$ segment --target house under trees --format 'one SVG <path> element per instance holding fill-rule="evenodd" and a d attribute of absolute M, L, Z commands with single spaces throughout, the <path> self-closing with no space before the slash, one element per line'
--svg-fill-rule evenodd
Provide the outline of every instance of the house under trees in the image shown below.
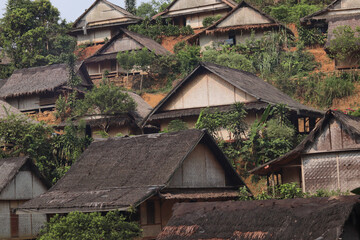
<path fill-rule="evenodd" d="M 238 196 L 238 188 L 245 185 L 215 141 L 205 130 L 198 130 L 194 129 L 172 133 L 153 134 L 119 138 L 113 138 L 92 143 L 66 174 L 46 193 L 26 203 L 19 208 L 18 213 L 40 213 L 44 214 L 67 213 L 72 211 L 89 212 L 105 212 L 113 210 L 127 211 L 136 207 L 136 215 L 131 217 L 140 223 L 144 239 L 154 239 L 166 224 L 172 213 L 172 207 L 176 202 L 199 201 L 212 201 L 235 200 Z"/>
<path fill-rule="evenodd" d="M 268 177 L 268 181 L 271 185 L 294 182 L 301 186 L 304 192 L 314 193 L 318 190 L 336 191 L 339 190 L 342 192 L 350 191 L 358 187 L 360 182 L 360 118 L 347 115 L 341 112 L 329 110 L 312 131 L 296 148 L 279 158 L 269 162 L 251 171 L 254 174 Z"/>
<path fill-rule="evenodd" d="M 117 54 L 120 52 L 133 51 L 140 50 L 146 48 L 151 51 L 157 55 L 161 55 L 172 54 L 168 51 L 161 45 L 152 39 L 150 38 L 134 32 L 132 32 L 124 28 L 118 28 L 119 33 L 115 36 L 108 42 L 104 45 L 94 54 L 90 57 L 85 60 L 86 66 L 91 78 L 95 84 L 99 83 L 103 77 L 104 73 L 107 72 L 106 77 L 110 79 L 114 82 L 116 82 L 125 86 L 124 77 L 128 72 L 135 74 L 139 74 L 141 71 L 131 70 L 126 71 L 117 61 Z"/>
<path fill-rule="evenodd" d="M 323 9 L 317 12 L 303 18 L 300 21 L 303 26 L 307 28 L 313 28 L 318 29 L 319 32 L 326 33 L 327 31 L 327 42 L 324 48 L 328 48 L 330 46 L 330 42 L 336 37 L 334 30 L 341 26 L 350 26 L 354 31 L 358 27 L 360 27 L 360 1 L 348 0 L 334 0 L 330 5 Z M 335 65 L 337 69 L 347 69 L 351 68 L 358 67 L 358 62 L 355 55 L 349 55 L 346 59 L 336 60 L 335 58 Z"/>
<path fill-rule="evenodd" d="M 247 114 L 245 120 L 248 125 L 252 124 L 257 118 L 261 118 L 262 114 L 268 105 L 286 104 L 290 111 L 290 119 L 294 126 L 297 126 L 298 132 L 310 132 L 315 126 L 317 120 L 323 113 L 299 103 L 273 86 L 251 73 L 222 66 L 210 63 L 200 63 L 194 71 L 176 85 L 170 92 L 151 112 L 145 119 L 143 125 L 146 131 L 153 131 L 154 127 L 160 131 L 166 130 L 171 120 L 180 119 L 185 122 L 189 128 L 194 128 L 201 111 L 206 108 L 222 111 L 229 111 L 232 104 L 239 102 L 244 104 Z M 226 132 L 222 133 L 224 139 L 232 139 Z"/>
<path fill-rule="evenodd" d="M 60 95 L 65 95 L 68 93 L 74 91 L 68 86 L 69 78 L 69 67 L 65 64 L 56 64 L 52 65 L 37 67 L 16 70 L 6 81 L 0 89 L 0 98 L 8 103 L 22 112 L 34 111 L 38 112 L 46 110 L 53 110 L 55 106 L 56 101 Z M 84 64 L 81 63 L 74 66 L 74 71 L 80 80 L 80 84 L 75 90 L 83 94 L 83 91 L 92 87 L 92 83 Z"/>

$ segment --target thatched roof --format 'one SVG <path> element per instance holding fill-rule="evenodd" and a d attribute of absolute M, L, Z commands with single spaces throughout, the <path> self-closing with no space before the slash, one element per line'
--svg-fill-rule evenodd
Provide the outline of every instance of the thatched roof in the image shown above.
<path fill-rule="evenodd" d="M 8 186 L 22 168 L 23 166 L 28 165 L 30 168 L 35 174 L 45 185 L 45 186 L 50 187 L 50 185 L 40 173 L 36 166 L 35 166 L 30 158 L 26 157 L 14 157 L 12 158 L 4 158 L 0 159 L 0 193 Z"/>
<path fill-rule="evenodd" d="M 277 29 L 284 29 L 288 32 L 293 35 L 292 31 L 289 29 L 284 25 L 273 18 L 269 15 L 263 12 L 257 8 L 250 4 L 245 1 L 243 1 L 237 5 L 234 9 L 213 24 L 201 31 L 186 40 L 189 42 L 192 42 L 200 36 L 200 35 L 205 34 L 212 34 L 216 32 L 222 32 L 220 33 L 236 30 L 243 30 L 262 29 L 266 29 L 270 30 Z M 233 15 L 238 10 L 244 7 L 248 7 L 259 13 L 259 14 L 263 16 L 270 21 L 270 23 L 254 24 L 250 24 L 244 25 L 240 24 L 236 24 L 230 27 L 218 27 L 219 25 Z"/>
<path fill-rule="evenodd" d="M 264 103 L 273 105 L 280 104 L 285 104 L 292 110 L 298 113 L 315 115 L 320 117 L 322 113 L 314 109 L 301 104 L 297 102 L 287 95 L 268 83 L 253 74 L 248 72 L 230 68 L 211 63 L 205 63 L 203 62 L 198 65 L 194 71 L 176 85 L 169 93 L 150 113 L 145 119 L 143 125 L 143 127 L 148 120 L 156 119 L 158 114 L 161 114 L 161 118 L 166 118 L 174 112 L 178 110 L 162 112 L 161 109 L 173 95 L 181 91 L 182 87 L 186 84 L 191 81 L 193 76 L 202 70 L 216 75 L 232 85 L 257 99 L 258 101 L 251 104 L 260 105 L 256 108 L 260 109 Z"/>
<path fill-rule="evenodd" d="M 179 1 L 180 0 L 173 0 L 168 6 L 165 10 L 153 16 L 152 19 L 155 19 L 159 17 L 166 17 L 166 16 L 170 9 L 175 3 Z M 238 5 L 237 4 L 235 1 L 231 0 L 220 0 L 219 2 L 226 4 L 229 8 L 234 8 Z M 209 8 L 211 9 L 207 11 L 213 11 L 214 9 Z M 192 14 L 196 13 L 197 12 L 192 12 Z M 174 16 L 170 16 L 168 17 L 172 17 Z"/>
<path fill-rule="evenodd" d="M 360 117 L 356 117 L 348 115 L 338 111 L 329 110 L 305 139 L 296 147 L 291 151 L 280 157 L 262 165 L 249 172 L 260 175 L 266 175 L 271 172 L 278 171 L 281 167 L 298 158 L 309 148 L 314 144 L 318 136 L 320 136 L 327 127 L 332 119 L 337 120 L 341 125 L 343 130 L 355 139 L 360 139 Z"/>
<path fill-rule="evenodd" d="M 176 203 L 173 209 L 173 214 L 163 231 L 158 235 L 157 240 L 168 240 L 215 239 L 220 240 L 225 239 L 260 240 L 275 239 L 279 240 L 302 239 L 341 239 L 347 220 L 352 220 L 358 223 L 360 219 L 360 201 L 359 196 L 342 196 L 344 197 L 321 198 L 307 198 L 280 200 L 250 201 L 207 202 L 189 203 Z M 351 239 L 357 239 L 359 233 L 353 232 Z"/>
<path fill-rule="evenodd" d="M 214 140 L 205 130 L 188 130 L 180 132 L 144 135 L 120 138 L 114 138 L 92 143 L 66 174 L 63 178 L 58 181 L 48 192 L 26 203 L 21 207 L 20 212 L 40 212 L 51 213 L 77 211 L 89 212 L 96 211 L 105 211 L 117 209 L 126 210 L 131 206 L 135 207 L 150 197 L 157 194 L 169 184 L 176 170 L 182 166 L 184 160 L 200 142 L 208 145 L 215 155 L 224 169 L 231 184 L 235 187 L 244 185 L 241 179 L 225 156 L 217 146 Z"/>
<path fill-rule="evenodd" d="M 24 114 L 22 113 L 16 108 L 12 106 L 6 102 L 2 100 L 0 100 L 0 119 L 5 118 L 10 114 L 14 114 L 17 115 Z"/>
<path fill-rule="evenodd" d="M 5 84 L 1 87 L 0 92 L 0 98 L 4 98 L 15 97 L 25 95 L 37 94 L 49 91 L 53 91 L 56 89 L 67 85 L 68 79 L 68 75 L 69 71 L 66 64 L 55 64 L 53 65 L 45 66 L 22 69 L 16 70 L 8 79 Z M 81 63 L 75 66 L 75 70 L 82 81 L 81 86 L 84 87 L 90 87 L 92 83 L 89 76 L 85 66 Z"/>
<path fill-rule="evenodd" d="M 124 19 L 111 19 L 110 17 L 108 23 L 99 24 L 95 24 L 94 26 L 87 27 L 87 29 L 91 29 L 101 27 L 114 26 L 118 26 L 131 24 L 135 24 L 143 20 L 141 19 L 143 18 L 134 15 L 117 5 L 110 2 L 106 0 L 97 0 L 87 9 L 86 9 L 84 13 L 77 18 L 73 24 L 73 28 L 72 32 L 81 31 L 82 31 L 82 27 L 76 27 L 80 22 L 84 16 L 90 12 L 99 2 L 103 2 L 111 8 L 117 11 L 125 16 L 124 18 L 128 20 L 124 21 Z"/>
<path fill-rule="evenodd" d="M 134 100 L 137 105 L 135 112 L 131 114 L 135 117 L 137 123 L 140 123 L 151 111 L 153 109 L 142 97 L 135 93 L 131 92 L 125 92 L 128 93 L 130 97 Z"/>
<path fill-rule="evenodd" d="M 97 62 L 105 60 L 117 59 L 116 58 L 118 51 L 104 54 L 105 51 L 110 48 L 113 47 L 117 40 L 121 39 L 124 35 L 125 35 L 134 40 L 142 46 L 142 48 L 146 48 L 158 55 L 161 55 L 172 54 L 161 45 L 152 39 L 148 37 L 128 30 L 124 28 L 120 28 L 119 33 L 115 36 L 107 43 L 102 47 L 92 56 L 86 60 L 86 63 Z M 132 50 L 136 50 L 138 49 L 134 49 Z"/>

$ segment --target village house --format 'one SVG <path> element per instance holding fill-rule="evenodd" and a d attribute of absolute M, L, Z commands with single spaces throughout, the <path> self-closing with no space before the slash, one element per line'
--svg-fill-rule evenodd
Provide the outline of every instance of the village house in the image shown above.
<path fill-rule="evenodd" d="M 40 195 L 46 192 L 50 185 L 42 176 L 35 165 L 33 164 L 32 160 L 27 157 L 17 157 L 13 158 L 4 158 L 0 159 L 0 212 L 1 216 L 0 221 L 0 239 L 34 239 L 46 221 L 46 214 L 27 214 L 19 215 L 15 214 L 15 209 L 20 205 L 31 199 Z"/>
<path fill-rule="evenodd" d="M 254 174 L 268 177 L 270 183 L 277 184 L 294 182 L 301 186 L 304 192 L 314 193 L 318 190 L 322 190 L 335 191 L 339 190 L 342 192 L 350 191 L 360 186 L 360 118 L 347 115 L 341 112 L 329 110 L 309 135 L 293 150 L 283 156 L 269 162 L 251 171 Z"/>
<path fill-rule="evenodd" d="M 231 45 L 235 45 L 240 43 L 244 43 L 252 38 L 259 39 L 263 37 L 266 32 L 276 32 L 283 30 L 291 34 L 293 33 L 283 25 L 268 15 L 244 1 L 243 0 L 240 4 L 218 21 L 188 39 L 187 41 L 193 44 L 194 43 L 200 46 L 203 51 L 207 47 L 214 47 L 226 44 Z"/>
<path fill-rule="evenodd" d="M 104 45 L 93 55 L 85 60 L 86 66 L 91 78 L 94 82 L 96 84 L 102 79 L 104 72 L 108 72 L 106 77 L 114 81 L 118 78 L 122 80 L 127 73 L 117 62 L 117 55 L 119 52 L 134 51 L 146 48 L 150 51 L 152 51 L 157 55 L 161 55 L 172 54 L 158 43 L 152 39 L 148 37 L 130 31 L 124 28 L 118 28 L 119 33 L 115 36 L 108 42 Z M 139 71 L 131 70 L 130 72 L 133 74 L 139 74 Z"/>
<path fill-rule="evenodd" d="M 88 44 L 103 43 L 110 39 L 118 33 L 120 27 L 126 27 L 129 25 L 138 23 L 142 21 L 142 18 L 135 16 L 124 9 L 106 0 L 96 0 L 74 23 L 70 35 L 76 37 L 78 45 L 84 44 Z"/>
<path fill-rule="evenodd" d="M 72 89 L 68 86 L 69 70 L 66 64 L 55 64 L 53 65 L 29 68 L 16 70 L 6 81 L 0 89 L 0 98 L 8 103 L 22 112 L 51 110 L 55 108 L 55 103 L 59 96 L 72 91 Z M 76 65 L 74 69 L 76 76 L 80 78 L 81 84 L 76 89 L 79 93 L 83 93 L 83 91 L 92 86 L 92 83 L 86 69 L 85 65 L 81 63 Z"/>
<path fill-rule="evenodd" d="M 18 209 L 17 213 L 42 213 L 46 214 L 67 213 L 72 211 L 89 212 L 105 212 L 113 210 L 127 211 L 134 208 L 138 211 L 132 219 L 138 221 L 143 231 L 143 239 L 154 239 L 166 224 L 172 213 L 172 207 L 176 202 L 236 200 L 238 196 L 238 188 L 245 185 L 215 141 L 205 130 L 197 130 L 193 129 L 177 132 L 108 139 L 92 143 L 66 174 L 46 193 L 24 204 Z"/>
<path fill-rule="evenodd" d="M 208 108 L 225 112 L 230 110 L 232 104 L 238 102 L 243 103 L 247 111 L 246 124 L 251 125 L 257 118 L 261 118 L 262 114 L 268 105 L 286 104 L 290 111 L 290 119 L 293 124 L 298 127 L 298 132 L 310 132 L 315 126 L 317 118 L 321 117 L 322 113 L 309 107 L 302 105 L 255 75 L 244 71 L 233 69 L 210 63 L 200 63 L 194 71 L 176 85 L 170 92 L 151 112 L 145 119 L 143 125 L 145 132 L 157 130 L 162 131 L 166 130 L 170 121 L 180 119 L 185 122 L 189 128 L 194 128 L 196 122 L 202 110 Z M 232 137 L 224 131 L 223 138 L 227 140 Z"/>
<path fill-rule="evenodd" d="M 80 119 L 85 121 L 87 126 L 87 134 L 95 139 L 102 138 L 101 132 L 105 132 L 111 137 L 115 137 L 121 135 L 123 136 L 138 135 L 142 134 L 141 123 L 145 117 L 149 114 L 152 109 L 140 96 L 134 93 L 130 92 L 125 92 L 136 102 L 136 107 L 135 111 L 132 111 L 125 114 L 119 114 L 105 115 L 93 113 L 94 114 L 87 114 Z M 65 127 L 68 123 L 64 122 L 57 127 L 61 128 Z M 76 124 L 80 122 L 76 119 L 74 122 Z"/>
<path fill-rule="evenodd" d="M 234 8 L 237 6 L 237 3 L 232 0 L 196 0 L 198 1 L 190 0 L 174 0 L 166 9 L 153 17 L 153 19 L 159 18 L 166 19 L 170 19 L 172 24 L 176 25 L 180 27 L 189 26 L 194 29 L 198 29 L 203 27 L 203 20 L 208 17 L 214 17 L 218 15 L 224 16 Z"/>
<path fill-rule="evenodd" d="M 253 240 L 266 240 L 275 239 L 279 240 L 302 239 L 312 239 L 317 240 L 328 239 L 351 240 L 360 239 L 360 201 L 359 196 L 341 196 L 343 197 L 321 198 L 304 198 L 280 200 L 248 201 L 211 202 L 187 203 L 175 204 L 173 215 L 164 229 L 158 236 L 156 240 L 182 240 L 205 239 L 227 240 L 230 239 Z"/>
<path fill-rule="evenodd" d="M 300 21 L 303 26 L 307 28 L 315 28 L 319 30 L 319 32 L 326 33 L 327 31 L 327 42 L 324 48 L 329 48 L 331 40 L 335 39 L 334 30 L 340 26 L 350 26 L 354 31 L 358 27 L 360 27 L 360 1 L 350 0 L 334 0 L 330 5 L 323 9 L 310 15 L 303 18 Z M 344 60 L 339 61 L 335 59 L 335 65 L 337 69 L 347 69 L 351 68 L 358 67 L 358 62 L 354 60 L 354 56 L 350 56 Z"/>

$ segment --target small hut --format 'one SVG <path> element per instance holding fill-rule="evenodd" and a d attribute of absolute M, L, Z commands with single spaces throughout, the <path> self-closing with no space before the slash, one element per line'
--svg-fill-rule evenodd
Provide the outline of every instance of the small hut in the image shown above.
<path fill-rule="evenodd" d="M 194 201 L 211 201 L 232 200 L 238 198 L 238 188 L 245 185 L 214 140 L 205 130 L 187 130 L 179 132 L 147 135 L 109 139 L 92 143 L 66 174 L 46 193 L 20 206 L 19 213 L 43 213 L 47 214 L 62 213 L 68 213 L 72 211 L 89 212 L 105 212 L 113 210 L 127 211 L 131 208 L 137 208 L 137 215 L 133 218 L 138 220 L 143 230 L 143 239 L 154 239 L 166 224 L 172 213 L 171 209 L 175 202 Z"/>
<path fill-rule="evenodd" d="M 153 110 L 144 120 L 143 127 L 151 126 L 156 128 L 161 131 L 167 129 L 169 122 L 176 119 L 180 119 L 188 124 L 188 128 L 194 128 L 196 122 L 202 110 L 207 107 L 213 110 L 217 110 L 225 112 L 231 110 L 231 105 L 237 102 L 245 103 L 244 104 L 248 114 L 245 120 L 250 126 L 257 118 L 261 118 L 262 114 L 268 105 L 285 104 L 289 107 L 291 114 L 290 118 L 294 125 L 299 127 L 299 132 L 308 132 L 315 127 L 316 119 L 322 116 L 322 113 L 309 107 L 303 105 L 295 101 L 290 97 L 268 83 L 251 73 L 210 63 L 200 63 L 194 71 L 176 85 L 170 92 Z M 230 139 L 226 132 L 222 133 L 224 139 Z"/>
<path fill-rule="evenodd" d="M 73 24 L 73 28 L 70 33 L 72 35 L 76 37 L 78 45 L 84 44 L 97 43 L 103 43 L 107 40 L 109 40 L 118 33 L 119 27 L 125 27 L 129 25 L 139 23 L 143 19 L 128 12 L 124 9 L 106 0 L 96 0 Z"/>
<path fill-rule="evenodd" d="M 321 10 L 303 18 L 300 21 L 303 26 L 307 28 L 313 28 L 317 29 L 321 33 L 327 33 L 327 42 L 324 48 L 329 48 L 331 40 L 335 39 L 334 31 L 337 27 L 342 26 L 350 26 L 354 31 L 358 27 L 360 27 L 360 1 L 348 0 L 335 0 L 329 5 L 325 8 Z M 337 69 L 348 69 L 350 68 L 359 67 L 359 63 L 354 56 L 349 55 L 345 60 L 335 60 L 335 65 Z"/>
<path fill-rule="evenodd" d="M 119 28 L 119 33 L 103 46 L 93 55 L 89 58 L 85 60 L 86 65 L 91 78 L 95 82 L 101 80 L 105 71 L 108 71 L 107 77 L 111 79 L 127 74 L 117 62 L 117 54 L 120 52 L 139 50 L 146 47 L 149 51 L 153 51 L 157 55 L 165 55 L 171 53 L 158 43 L 152 39 L 143 35 L 133 32 L 123 28 Z M 135 72 L 138 74 L 140 72 Z M 132 71 L 134 74 L 136 73 Z"/>
<path fill-rule="evenodd" d="M 32 160 L 27 157 L 18 157 L 14 158 L 6 158 L 0 159 L 0 226 L 0 239 L 34 239 L 46 221 L 46 214 L 29 214 L 19 215 L 15 214 L 16 208 L 27 201 L 44 193 L 48 190 L 49 184 L 42 176 L 32 161 Z"/>
<path fill-rule="evenodd" d="M 268 240 L 275 239 L 279 240 L 302 239 L 338 239 L 347 240 L 360 239 L 360 201 L 359 196 L 348 196 L 346 197 L 318 198 L 310 198 L 279 200 L 218 202 L 184 203 L 174 205 L 173 215 L 164 229 L 158 236 L 156 240 L 178 240 L 211 239 L 224 240 L 230 239 L 253 240 Z"/>
<path fill-rule="evenodd" d="M 59 96 L 68 92 L 72 91 L 68 86 L 69 70 L 66 64 L 55 64 L 53 65 L 29 68 L 16 70 L 6 81 L 0 89 L 0 98 L 4 100 L 12 106 L 18 109 L 22 112 L 35 111 L 51 110 L 55 107 L 55 103 Z M 80 78 L 81 83 L 77 89 L 80 93 L 84 90 L 91 87 L 92 83 L 85 67 L 82 63 L 75 66 L 76 75 Z"/>
<path fill-rule="evenodd" d="M 295 182 L 302 186 L 304 192 L 314 193 L 318 190 L 339 190 L 342 192 L 350 191 L 360 186 L 360 118 L 347 115 L 341 112 L 329 110 L 311 133 L 293 150 L 281 157 L 271 161 L 251 171 L 254 174 L 265 176 L 278 183 L 284 183 Z"/>
<path fill-rule="evenodd" d="M 244 43 L 253 36 L 257 39 L 263 37 L 266 32 L 277 32 L 281 30 L 284 30 L 291 34 L 294 34 L 283 25 L 268 15 L 251 5 L 244 0 L 240 4 L 218 21 L 186 40 L 191 43 L 195 43 L 201 46 L 202 49 L 219 45 L 235 45 L 239 43 Z"/>
<path fill-rule="evenodd" d="M 134 93 L 130 92 L 125 92 L 136 102 L 136 107 L 135 111 L 132 111 L 125 114 L 119 114 L 107 115 L 95 114 L 87 115 L 81 118 L 81 119 L 85 121 L 88 127 L 87 134 L 94 138 L 94 139 L 102 137 L 100 133 L 105 130 L 110 137 L 115 137 L 121 135 L 125 136 L 142 134 L 141 123 L 145 117 L 149 114 L 152 109 L 140 96 Z M 64 122 L 59 125 L 59 129 L 63 127 L 68 123 Z M 80 121 L 75 121 L 76 123 Z"/>
<path fill-rule="evenodd" d="M 225 15 L 238 5 L 234 0 L 196 0 L 198 1 L 190 0 L 174 0 L 166 9 L 153 17 L 153 19 L 159 18 L 166 19 L 171 19 L 172 23 L 180 27 L 189 26 L 194 29 L 202 28 L 203 26 L 202 21 L 207 17 L 213 17 L 219 15 Z"/>

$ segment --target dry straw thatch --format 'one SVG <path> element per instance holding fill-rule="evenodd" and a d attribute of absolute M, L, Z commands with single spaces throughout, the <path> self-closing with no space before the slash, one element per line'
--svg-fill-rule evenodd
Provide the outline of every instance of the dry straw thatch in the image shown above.
<path fill-rule="evenodd" d="M 266 240 L 275 239 L 279 240 L 304 239 L 340 239 L 342 234 L 347 220 L 353 218 L 358 223 L 360 219 L 360 201 L 359 196 L 346 196 L 348 197 L 317 198 L 278 200 L 254 201 L 211 202 L 195 203 L 182 203 L 174 205 L 173 215 L 164 229 L 158 236 L 157 240 L 170 240 L 212 239 L 223 240 L 227 239 L 258 240 Z M 345 238 L 348 239 L 356 239 L 356 232 L 350 232 L 354 238 Z"/>

